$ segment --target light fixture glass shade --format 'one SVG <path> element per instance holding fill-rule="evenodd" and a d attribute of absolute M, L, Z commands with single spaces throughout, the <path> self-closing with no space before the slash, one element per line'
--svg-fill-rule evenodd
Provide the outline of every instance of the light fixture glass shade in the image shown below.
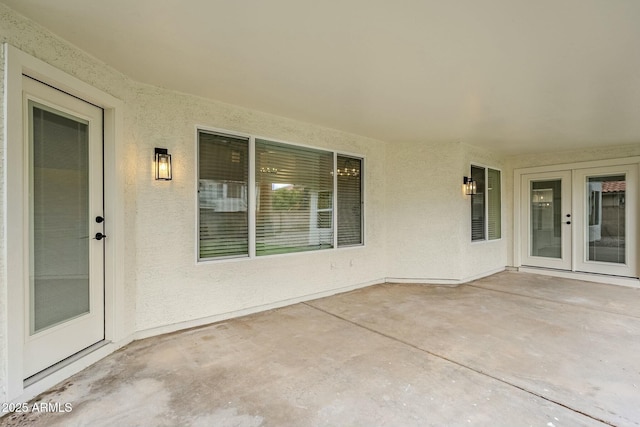
<path fill-rule="evenodd" d="M 172 180 L 171 161 L 171 155 L 169 154 L 167 149 L 157 148 L 155 150 L 155 180 Z"/>
<path fill-rule="evenodd" d="M 464 193 L 467 195 L 475 195 L 477 191 L 477 187 L 476 182 L 469 177 L 464 177 L 463 182 Z"/>

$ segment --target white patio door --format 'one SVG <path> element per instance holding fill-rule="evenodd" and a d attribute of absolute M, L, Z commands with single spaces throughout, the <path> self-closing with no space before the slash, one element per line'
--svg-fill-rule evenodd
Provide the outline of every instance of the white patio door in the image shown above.
<path fill-rule="evenodd" d="M 617 166 L 574 170 L 574 182 L 573 189 L 575 210 L 581 214 L 575 216 L 575 270 L 580 271 L 632 277 L 636 277 L 637 243 L 636 239 L 637 207 L 637 165 L 623 165 Z"/>
<path fill-rule="evenodd" d="M 568 270 L 572 268 L 571 235 L 572 220 L 571 197 L 571 171 L 559 171 L 522 175 L 521 204 L 522 218 L 522 265 Z"/>
<path fill-rule="evenodd" d="M 573 271 L 633 277 L 637 277 L 636 263 L 637 259 L 637 185 L 638 177 L 637 164 L 575 169 L 521 175 L 521 232 L 522 240 L 521 257 L 522 265 Z"/>
<path fill-rule="evenodd" d="M 103 150 L 102 109 L 23 76 L 23 103 L 25 123 L 25 146 L 28 193 L 25 199 L 28 229 L 25 233 L 29 263 L 28 279 L 25 284 L 25 337 L 23 378 L 27 378 L 104 339 L 104 259 L 103 178 L 102 154 Z"/>

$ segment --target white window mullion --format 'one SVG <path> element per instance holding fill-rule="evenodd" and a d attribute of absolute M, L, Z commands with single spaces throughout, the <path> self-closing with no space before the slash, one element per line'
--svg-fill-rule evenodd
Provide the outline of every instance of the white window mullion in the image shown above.
<path fill-rule="evenodd" d="M 256 163 L 255 154 L 255 137 L 251 136 L 249 142 L 249 174 L 248 197 L 248 207 L 249 211 L 248 222 L 248 232 L 249 256 L 253 258 L 256 256 L 256 181 L 255 167 Z"/>
<path fill-rule="evenodd" d="M 483 191 L 485 195 L 485 202 L 484 206 L 485 210 L 484 219 L 485 217 L 484 223 L 485 231 L 484 229 L 485 240 L 489 240 L 489 206 L 490 202 L 489 197 L 489 177 L 488 168 L 484 168 L 484 173 L 485 177 L 484 182 L 484 187 Z"/>
<path fill-rule="evenodd" d="M 333 248 L 338 248 L 338 208 L 337 210 L 338 202 L 338 194 L 337 189 L 338 185 L 337 172 L 337 154 L 338 153 L 334 152 L 333 161 L 333 169 L 332 173 L 333 179 L 333 200 L 332 205 L 333 209 L 332 214 L 332 221 L 333 243 Z"/>

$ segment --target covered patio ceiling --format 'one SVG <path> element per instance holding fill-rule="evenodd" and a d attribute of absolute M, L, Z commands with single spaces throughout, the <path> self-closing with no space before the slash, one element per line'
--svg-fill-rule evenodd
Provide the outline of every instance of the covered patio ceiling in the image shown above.
<path fill-rule="evenodd" d="M 640 143 L 640 3 L 636 0 L 552 0 L 530 1 L 496 0 L 411 0 L 396 2 L 381 0 L 314 1 L 150 0 L 1 0 L 12 8 L 137 81 L 392 142 L 462 142 L 512 154 Z"/>

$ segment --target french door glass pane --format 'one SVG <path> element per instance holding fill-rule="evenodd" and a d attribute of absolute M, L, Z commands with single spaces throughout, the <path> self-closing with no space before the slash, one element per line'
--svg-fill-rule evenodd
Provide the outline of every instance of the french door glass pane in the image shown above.
<path fill-rule="evenodd" d="M 89 312 L 89 166 L 88 123 L 40 105 L 34 102 L 29 102 L 31 154 L 30 167 L 30 234 L 32 246 L 30 277 L 31 315 L 30 330 L 32 334 L 80 315 Z"/>
<path fill-rule="evenodd" d="M 532 181 L 530 191 L 531 198 L 530 203 L 530 210 L 531 256 L 535 256 L 551 258 L 561 258 L 562 253 L 561 240 L 561 223 L 562 219 L 561 210 L 561 180 Z"/>
<path fill-rule="evenodd" d="M 245 138 L 199 131 L 199 175 L 198 189 L 199 211 L 199 259 L 240 256 L 248 256 L 248 185 L 249 139 Z"/>
<path fill-rule="evenodd" d="M 625 202 L 626 180 L 624 175 L 587 177 L 587 214 L 588 220 L 586 225 L 587 229 L 585 235 L 589 235 L 588 248 L 588 260 L 613 263 L 625 263 L 626 256 L 625 247 Z"/>

